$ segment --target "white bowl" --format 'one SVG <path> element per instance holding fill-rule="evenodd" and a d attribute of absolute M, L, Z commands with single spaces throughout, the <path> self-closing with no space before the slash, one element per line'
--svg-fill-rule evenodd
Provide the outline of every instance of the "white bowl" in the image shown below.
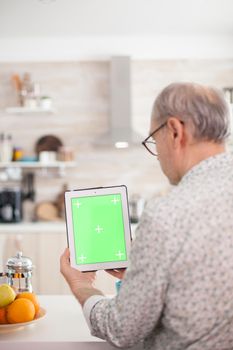
<path fill-rule="evenodd" d="M 28 322 L 19 323 L 9 324 L 0 324 L 0 334 L 3 333 L 11 332 L 12 331 L 19 330 L 25 327 L 36 323 L 45 317 L 46 313 L 46 311 L 44 308 L 40 308 L 40 309 L 33 320 Z"/>

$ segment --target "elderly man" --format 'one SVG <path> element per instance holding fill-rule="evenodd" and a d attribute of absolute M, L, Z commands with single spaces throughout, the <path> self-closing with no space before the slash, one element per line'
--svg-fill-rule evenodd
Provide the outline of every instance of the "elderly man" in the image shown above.
<path fill-rule="evenodd" d="M 174 83 L 165 88 L 155 100 L 152 113 L 150 136 L 142 143 L 152 154 L 157 156 L 164 174 L 174 186 L 167 196 L 149 202 L 144 212 L 136 233 L 136 238 L 132 245 L 130 265 L 123 278 L 119 294 L 111 299 L 104 297 L 100 291 L 93 288 L 94 273 L 82 273 L 71 268 L 69 262 L 69 250 L 65 251 L 61 258 L 61 271 L 69 284 L 72 291 L 81 304 L 92 334 L 104 339 L 118 347 L 128 347 L 143 342 L 146 349 L 165 350 L 220 350 L 233 349 L 233 156 L 226 152 L 225 141 L 228 134 L 229 124 L 228 108 L 221 93 L 212 88 L 190 83 Z"/>

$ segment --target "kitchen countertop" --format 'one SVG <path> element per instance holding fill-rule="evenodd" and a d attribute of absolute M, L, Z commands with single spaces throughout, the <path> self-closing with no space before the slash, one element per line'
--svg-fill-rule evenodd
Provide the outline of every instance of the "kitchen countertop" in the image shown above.
<path fill-rule="evenodd" d="M 62 342 L 88 342 L 92 341 L 97 342 L 101 342 L 101 339 L 91 336 L 90 332 L 83 315 L 81 307 L 73 295 L 38 295 L 41 307 L 43 307 L 46 311 L 46 316 L 42 319 L 33 324 L 21 329 L 6 333 L 0 332 L 0 349 L 2 341 L 20 342 L 24 341 L 31 342 L 41 342 L 45 341 Z"/>
<path fill-rule="evenodd" d="M 31 222 L 9 223 L 0 223 L 0 234 L 12 233 L 13 234 L 18 233 L 16 234 L 39 233 L 66 233 L 66 223 L 63 221 L 54 221 L 52 222 Z M 132 234 L 133 235 L 135 230 L 137 226 L 137 224 L 132 224 L 131 222 L 131 226 Z"/>
<path fill-rule="evenodd" d="M 8 332 L 4 332 L 0 331 L 0 348 L 6 350 L 27 349 L 40 350 L 43 345 L 43 350 L 50 349 L 58 350 L 63 349 L 69 350 L 73 349 L 78 350 L 80 349 L 85 350 L 103 350 L 116 349 L 102 340 L 91 335 L 82 312 L 81 306 L 72 295 L 38 295 L 41 306 L 47 310 L 46 317 L 33 324 L 20 329 Z"/>

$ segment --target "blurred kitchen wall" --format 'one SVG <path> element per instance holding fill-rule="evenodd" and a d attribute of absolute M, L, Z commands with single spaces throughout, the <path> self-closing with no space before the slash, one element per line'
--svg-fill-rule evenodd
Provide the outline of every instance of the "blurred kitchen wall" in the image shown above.
<path fill-rule="evenodd" d="M 74 147 L 77 164 L 76 168 L 67 170 L 65 178 L 37 177 L 37 200 L 52 198 L 58 192 L 63 182 L 67 183 L 70 188 L 118 184 L 125 183 L 129 188 L 130 193 L 139 193 L 146 197 L 167 187 L 167 182 L 160 170 L 157 159 L 146 152 L 142 146 L 134 147 L 124 150 L 118 150 L 111 147 L 99 147 L 92 143 L 108 130 L 109 106 L 109 61 L 75 61 L 71 62 L 54 62 L 0 63 L 0 109 L 1 131 L 12 133 L 14 145 L 22 147 L 28 155 L 33 154 L 36 140 L 41 136 L 50 133 L 57 135 L 62 139 L 65 145 Z M 180 60 L 132 60 L 132 91 L 133 125 L 135 130 L 145 138 L 148 133 L 151 108 L 154 98 L 163 87 L 174 81 L 194 81 L 215 86 L 221 88 L 232 84 L 233 70 L 233 59 L 184 59 Z M 14 73 L 22 74 L 27 71 L 31 73 L 33 80 L 39 83 L 45 92 L 51 96 L 56 110 L 55 114 L 14 115 L 5 113 L 5 108 L 16 105 L 18 100 L 9 77 Z"/>

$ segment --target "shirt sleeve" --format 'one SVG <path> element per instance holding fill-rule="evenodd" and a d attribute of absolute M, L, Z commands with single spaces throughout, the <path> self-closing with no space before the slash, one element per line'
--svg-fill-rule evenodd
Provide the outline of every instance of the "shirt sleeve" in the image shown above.
<path fill-rule="evenodd" d="M 90 297 L 85 301 L 85 302 L 83 306 L 83 313 L 90 330 L 91 332 L 92 330 L 92 329 L 90 321 L 90 316 L 92 308 L 94 307 L 96 303 L 97 303 L 101 300 L 106 298 L 106 297 L 99 295 L 94 295 Z"/>
<path fill-rule="evenodd" d="M 161 225 L 161 220 L 156 220 L 154 215 L 152 218 L 148 213 L 144 213 L 140 224 L 136 233 L 136 237 L 133 243 L 130 256 L 130 265 L 128 268 L 120 290 L 117 296 L 109 300 L 105 299 L 100 300 L 94 306 L 91 311 L 90 318 L 92 330 L 92 335 L 99 337 L 118 347 L 130 347 L 144 340 L 157 327 L 164 305 L 168 283 L 168 276 L 169 266 L 174 256 L 175 244 L 171 241 L 167 246 L 167 238 L 171 229 L 169 226 Z"/>

